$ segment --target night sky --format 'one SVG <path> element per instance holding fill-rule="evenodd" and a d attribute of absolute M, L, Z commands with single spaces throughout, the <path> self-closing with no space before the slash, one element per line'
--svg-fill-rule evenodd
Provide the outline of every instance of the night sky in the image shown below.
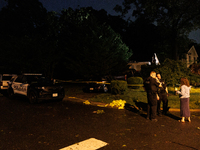
<path fill-rule="evenodd" d="M 92 8 L 97 10 L 104 9 L 109 13 L 107 14 L 114 15 L 121 15 L 117 13 L 112 9 L 118 4 L 118 5 L 122 5 L 123 0 L 39 0 L 48 11 L 54 11 L 59 12 L 63 9 L 68 9 L 70 6 L 73 10 L 74 9 L 82 7 L 92 7 Z M 197 41 L 197 43 L 200 43 L 200 30 L 196 30 L 198 31 L 194 31 L 189 34 L 189 38 Z M 0 0 L 0 9 L 7 4 L 5 2 L 4 0 Z M 128 17 L 132 15 L 130 14 L 132 13 L 128 14 Z"/>
<path fill-rule="evenodd" d="M 120 5 L 122 5 L 123 0 L 38 0 L 43 3 L 43 6 L 49 11 L 53 11 L 51 10 L 58 11 L 58 12 L 64 8 L 65 9 L 69 8 L 70 7 L 74 9 L 81 7 L 90 7 L 90 6 L 97 10 L 104 9 L 110 14 L 113 15 L 117 15 L 117 14 L 113 9 L 117 4 Z"/>
<path fill-rule="evenodd" d="M 38 1 L 42 2 L 44 7 L 49 11 L 56 11 L 58 12 L 64 8 L 65 9 L 69 8 L 70 7 L 74 9 L 81 7 L 91 7 L 97 10 L 104 9 L 109 13 L 107 14 L 116 15 L 121 15 L 117 13 L 112 9 L 118 4 L 118 5 L 122 5 L 123 0 L 40 0 Z M 189 34 L 189 38 L 193 39 L 197 41 L 197 43 L 200 43 L 200 30 L 196 30 L 198 31 L 194 31 Z M 129 17 L 131 16 L 131 12 L 130 15 L 129 13 L 127 17 Z"/>

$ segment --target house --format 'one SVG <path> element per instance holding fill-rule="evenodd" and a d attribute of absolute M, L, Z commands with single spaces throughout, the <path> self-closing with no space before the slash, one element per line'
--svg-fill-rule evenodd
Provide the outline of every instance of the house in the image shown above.
<path fill-rule="evenodd" d="M 160 63 L 156 54 L 155 52 L 152 57 L 152 61 L 151 62 L 149 61 L 143 61 L 139 62 L 133 61 L 135 62 L 130 62 L 128 63 L 129 69 L 135 69 L 137 71 L 141 71 L 141 66 L 144 65 L 149 65 L 153 64 L 160 65 Z"/>
<path fill-rule="evenodd" d="M 184 52 L 184 56 L 182 60 L 182 61 L 186 61 L 187 65 L 187 67 L 191 67 L 189 66 L 197 62 L 198 56 L 197 52 L 194 46 L 192 46 L 189 50 L 189 52 L 188 50 L 185 54 Z"/>

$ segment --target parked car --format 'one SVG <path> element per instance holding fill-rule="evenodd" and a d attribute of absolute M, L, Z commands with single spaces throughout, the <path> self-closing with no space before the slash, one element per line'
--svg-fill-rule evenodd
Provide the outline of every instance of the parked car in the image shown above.
<path fill-rule="evenodd" d="M 6 91 L 8 88 L 8 83 L 13 76 L 16 76 L 16 74 L 1 74 L 0 77 L 0 88 L 1 92 Z"/>
<path fill-rule="evenodd" d="M 86 83 L 88 84 L 84 87 L 83 91 L 86 92 L 104 92 L 105 93 L 109 91 L 108 86 L 108 84 L 101 82 L 98 82 L 94 83 Z"/>
<path fill-rule="evenodd" d="M 28 73 L 28 74 L 19 75 L 12 78 L 10 82 L 9 83 L 8 94 L 11 98 L 15 95 L 19 95 L 24 96 L 28 98 L 30 103 L 34 103 L 45 100 L 59 100 L 59 101 L 63 99 L 65 95 L 64 88 L 63 86 L 57 83 L 54 83 L 52 80 L 45 77 L 40 74 L 32 74 Z"/>
<path fill-rule="evenodd" d="M 110 84 L 107 80 L 107 78 L 99 78 L 101 79 L 97 78 L 99 79 L 92 79 L 88 81 L 87 82 L 84 88 L 83 89 L 84 92 L 103 92 L 105 93 L 109 91 Z"/>

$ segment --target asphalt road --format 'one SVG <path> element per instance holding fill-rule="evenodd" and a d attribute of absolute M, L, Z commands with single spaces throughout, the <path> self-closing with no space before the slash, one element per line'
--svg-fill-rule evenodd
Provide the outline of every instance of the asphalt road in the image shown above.
<path fill-rule="evenodd" d="M 58 150 L 90 138 L 94 138 L 108 143 L 109 144 L 99 149 L 102 150 L 124 150 L 122 149 L 133 150 L 200 150 L 200 112 L 192 112 L 192 122 L 179 123 L 177 120 L 179 117 L 179 112 L 171 112 L 171 114 L 167 116 L 158 117 L 158 122 L 151 122 L 150 120 L 146 120 L 146 116 L 145 112 L 138 112 L 134 110 L 121 110 L 110 108 L 106 108 L 88 105 L 81 103 L 67 101 L 59 102 L 52 101 L 35 104 L 30 104 L 26 99 L 18 98 L 12 100 L 5 97 L 0 97 L 0 150 Z M 104 112 L 99 114 L 95 112 Z"/>

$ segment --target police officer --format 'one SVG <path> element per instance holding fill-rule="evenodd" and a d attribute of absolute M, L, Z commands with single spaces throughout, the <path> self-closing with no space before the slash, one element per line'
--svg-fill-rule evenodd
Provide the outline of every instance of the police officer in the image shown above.
<path fill-rule="evenodd" d="M 144 86 L 145 90 L 147 93 L 148 106 L 147 111 L 147 119 L 151 119 L 153 121 L 157 122 L 157 117 L 156 119 L 157 113 L 157 100 L 159 99 L 158 95 L 157 91 L 158 93 L 158 87 L 161 86 L 159 81 L 156 76 L 156 72 L 152 71 L 150 74 L 150 75 L 144 82 Z"/>
<path fill-rule="evenodd" d="M 162 116 L 160 108 L 161 100 L 163 103 L 163 114 L 167 115 L 166 114 L 168 110 L 168 100 L 167 95 L 168 97 L 168 91 L 167 86 L 164 81 L 165 80 L 161 79 L 161 76 L 159 72 L 157 75 L 156 75 L 160 82 L 162 86 L 158 88 L 159 101 L 158 99 L 157 103 L 158 101 L 157 106 L 157 112 L 159 116 Z"/>

